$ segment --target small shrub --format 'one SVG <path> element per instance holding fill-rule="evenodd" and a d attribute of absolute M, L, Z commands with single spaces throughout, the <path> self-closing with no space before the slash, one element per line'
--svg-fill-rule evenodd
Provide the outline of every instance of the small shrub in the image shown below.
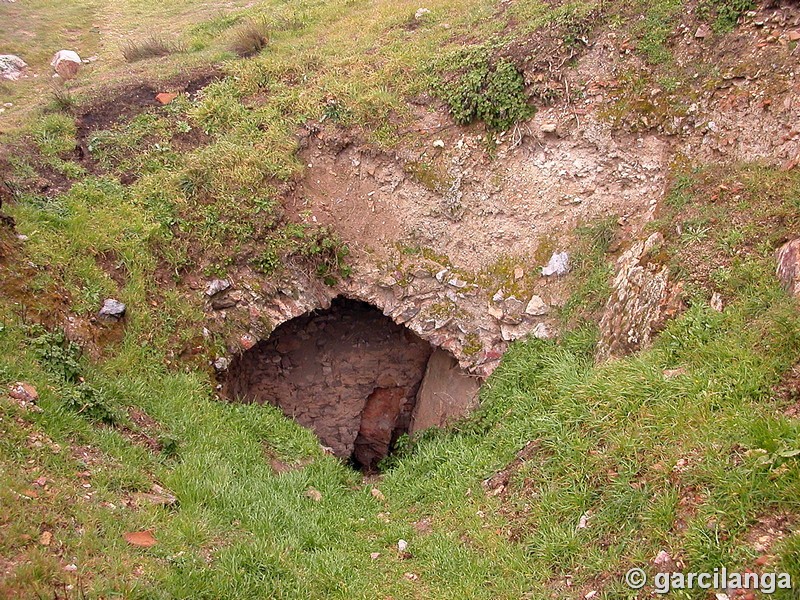
<path fill-rule="evenodd" d="M 65 334 L 60 331 L 50 332 L 39 326 L 33 326 L 30 333 L 35 336 L 30 343 L 37 359 L 47 370 L 61 377 L 68 382 L 73 382 L 78 380 L 81 371 L 80 360 L 82 349 L 76 344 L 66 339 Z"/>
<path fill-rule="evenodd" d="M 242 58 L 254 56 L 267 46 L 269 39 L 268 25 L 264 22 L 248 21 L 234 31 L 228 48 Z"/>
<path fill-rule="evenodd" d="M 130 63 L 146 59 L 168 55 L 183 51 L 182 47 L 175 43 L 157 35 L 155 35 L 140 41 L 129 41 L 124 44 L 121 49 L 125 61 Z"/>
<path fill-rule="evenodd" d="M 752 0 L 701 0 L 696 10 L 698 15 L 701 19 L 712 21 L 714 30 L 718 32 L 724 32 L 731 31 L 736 25 L 740 17 L 746 12 L 755 8 L 757 4 Z"/>
<path fill-rule="evenodd" d="M 86 383 L 81 383 L 75 386 L 66 387 L 62 392 L 62 398 L 67 408 L 81 415 L 88 420 L 112 425 L 119 423 L 123 420 L 123 413 L 113 400 L 101 389 L 96 388 Z"/>
<path fill-rule="evenodd" d="M 478 46 L 460 50 L 444 58 L 438 68 L 440 75 L 438 83 L 434 85 L 434 92 L 449 105 L 450 112 L 457 123 L 466 124 L 479 120 L 483 121 L 490 131 L 505 131 L 517 122 L 529 118 L 535 111 L 528 103 L 523 76 L 513 63 L 504 58 L 493 60 L 489 49 L 484 46 Z"/>
<path fill-rule="evenodd" d="M 180 445 L 180 440 L 176 435 L 165 433 L 159 436 L 157 440 L 163 455 L 168 458 L 175 458 L 179 455 Z"/>

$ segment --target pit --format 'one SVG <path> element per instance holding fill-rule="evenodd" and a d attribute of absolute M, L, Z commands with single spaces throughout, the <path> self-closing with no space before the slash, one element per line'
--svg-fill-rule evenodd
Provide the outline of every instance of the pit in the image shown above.
<path fill-rule="evenodd" d="M 357 300 L 337 296 L 328 309 L 310 312 L 281 324 L 269 337 L 232 360 L 223 387 L 223 394 L 232 401 L 273 404 L 300 424 L 311 429 L 331 452 L 367 472 L 374 472 L 383 458 L 390 454 L 398 438 L 405 433 L 413 434 L 430 427 L 440 427 L 468 413 L 477 401 L 480 380 L 463 371 L 451 354 L 430 344 L 408 328 L 394 322 L 373 305 Z"/>

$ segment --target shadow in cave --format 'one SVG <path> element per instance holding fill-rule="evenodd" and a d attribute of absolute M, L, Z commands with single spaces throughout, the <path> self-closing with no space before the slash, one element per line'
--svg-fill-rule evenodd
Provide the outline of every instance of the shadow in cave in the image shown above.
<path fill-rule="evenodd" d="M 475 402 L 481 381 L 462 372 L 452 355 L 434 347 L 407 328 L 394 322 L 375 307 L 365 302 L 337 297 L 328 309 L 311 312 L 281 324 L 268 338 L 236 358 L 229 368 L 223 388 L 225 397 L 238 401 L 274 404 L 300 424 L 311 429 L 334 454 L 367 472 L 375 471 L 381 459 L 388 455 L 400 435 L 444 424 L 450 419 L 464 415 Z"/>

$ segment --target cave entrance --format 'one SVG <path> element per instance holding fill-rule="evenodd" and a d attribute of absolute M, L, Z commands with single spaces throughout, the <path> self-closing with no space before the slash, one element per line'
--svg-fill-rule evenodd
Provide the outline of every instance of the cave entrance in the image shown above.
<path fill-rule="evenodd" d="M 461 370 L 452 355 L 434 347 L 407 328 L 394 322 L 375 307 L 365 302 L 337 297 L 328 309 L 311 312 L 281 324 L 268 338 L 240 355 L 230 365 L 223 390 L 224 395 L 233 400 L 273 404 L 302 425 L 310 428 L 335 455 L 351 461 L 354 466 L 368 472 L 377 470 L 378 462 L 390 453 L 398 437 L 433 426 L 441 426 L 450 420 L 464 415 L 476 401 L 480 381 Z"/>

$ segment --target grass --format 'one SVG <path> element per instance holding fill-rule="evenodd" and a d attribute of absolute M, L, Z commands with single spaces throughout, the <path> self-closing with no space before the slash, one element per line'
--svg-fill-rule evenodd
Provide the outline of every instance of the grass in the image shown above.
<path fill-rule="evenodd" d="M 179 52 L 182 50 L 178 45 L 164 37 L 154 35 L 139 41 L 132 40 L 124 43 L 121 48 L 122 54 L 126 62 L 130 63 L 151 58 L 155 58 L 165 56 Z"/>
<path fill-rule="evenodd" d="M 24 413 L 3 399 L 5 433 L 2 452 L 5 504 L 4 556 L 24 558 L 36 570 L 22 570 L 3 584 L 9 589 L 45 590 L 78 578 L 60 570 L 57 556 L 25 539 L 37 540 L 44 528 L 69 551 L 90 596 L 116 591 L 135 597 L 228 598 L 262 594 L 304 598 L 397 596 L 515 598 L 560 587 L 568 574 L 577 590 L 604 581 L 604 597 L 629 597 L 619 578 L 631 565 L 644 566 L 662 548 L 685 561 L 690 570 L 750 565 L 758 554 L 743 541 L 760 516 L 798 511 L 796 493 L 800 472 L 796 457 L 764 462 L 758 457 L 800 448 L 800 426 L 783 415 L 771 388 L 800 353 L 800 323 L 793 302 L 764 280 L 765 263 L 755 266 L 738 302 L 720 315 L 700 303 L 669 327 L 654 350 L 598 368 L 592 363 L 592 336 L 581 328 L 558 343 L 535 341 L 515 345 L 484 391 L 482 410 L 450 432 L 425 437 L 411 446 L 378 483 L 387 501 L 377 501 L 352 470 L 321 454 L 313 437 L 270 408 L 221 404 L 210 398 L 204 376 L 169 372 L 130 346 L 102 366 L 81 361 L 81 373 L 90 386 L 102 381 L 117 408 L 135 406 L 148 412 L 177 443 L 177 456 L 153 454 L 130 442 L 118 430 L 95 427 L 90 415 L 73 410 L 61 392 L 63 375 L 40 367 L 48 364 L 23 350 L 30 335 L 17 323 L 7 320 L 1 336 L 4 380 L 30 379 L 42 393 L 42 413 Z M 508 494 L 488 495 L 481 481 L 506 464 L 531 439 L 539 449 L 511 478 Z M 178 508 L 127 508 L 121 499 L 149 488 L 155 480 L 178 496 Z M 159 543 L 148 551 L 125 546 L 122 532 L 152 528 Z M 280 475 L 272 472 L 263 448 L 291 463 L 311 459 L 305 467 Z M 771 551 L 797 575 L 796 541 L 792 537 Z M 27 492 L 40 473 L 47 474 L 49 493 L 27 501 L 13 495 Z M 70 447 L 94 448 L 88 466 L 78 467 Z M 408 539 L 412 557 L 402 560 L 393 548 L 398 539 Z M 90 471 L 88 489 L 72 476 L 76 469 Z M 74 519 L 91 526 L 78 536 L 69 524 Z M 686 374 L 667 379 L 661 371 L 679 366 Z M 323 495 L 318 503 L 304 496 L 312 486 Z M 576 529 L 580 516 L 591 514 L 586 530 Z"/>
<path fill-rule="evenodd" d="M 263 22 L 248 21 L 234 30 L 229 45 L 229 49 L 239 56 L 244 58 L 253 56 L 266 47 L 269 41 L 269 29 L 267 24 Z"/>
<path fill-rule="evenodd" d="M 580 595 L 598 588 L 601 598 L 633 598 L 620 579 L 628 567 L 647 566 L 661 549 L 681 559 L 689 570 L 752 567 L 759 554 L 749 539 L 762 518 L 798 514 L 800 424 L 784 413 L 794 401 L 779 393 L 781 379 L 800 356 L 800 324 L 796 304 L 773 283 L 772 251 L 798 224 L 798 175 L 758 165 L 677 165 L 670 194 L 654 227 L 666 237 L 658 256 L 687 284 L 690 307 L 647 352 L 605 365 L 594 365 L 592 318 L 607 298 L 615 220 L 585 224 L 571 253 L 575 287 L 560 316 L 571 331 L 559 341 L 515 343 L 483 390 L 481 410 L 453 428 L 408 441 L 375 483 L 321 452 L 315 437 L 270 407 L 223 404 L 216 399 L 208 361 L 225 350 L 233 324 L 211 325 L 185 285 L 185 276 L 217 277 L 248 265 L 277 280 L 288 263 L 327 283 L 348 275 L 347 248 L 332 230 L 293 223 L 282 210 L 282 196 L 303 173 L 296 133 L 307 122 L 329 120 L 378 147 L 397 145 L 414 117 L 408 101 L 438 91 L 462 120 L 501 130 L 532 113 L 518 67 L 500 51 L 542 27 L 556 24 L 569 44 L 583 44 L 594 2 L 553 7 L 537 2 L 515 2 L 503 13 L 485 0 L 435 0 L 424 19 L 413 18 L 419 6 L 408 2 L 231 2 L 224 9 L 188 0 L 165 3 L 137 0 L 114 3 L 11 3 L 0 41 L 41 71 L 53 47 L 75 44 L 84 56 L 118 44 L 120 33 L 143 40 L 157 24 L 187 52 L 129 64 L 109 53 L 52 99 L 56 111 L 35 112 L 40 80 L 13 89 L 12 99 L 32 98 L 15 119 L 26 125 L 6 140 L 29 150 L 10 157 L 17 198 L 9 210 L 28 239 L 20 256 L 0 262 L 0 390 L 21 379 L 37 386 L 42 412 L 26 411 L 0 392 L 0 596 L 171 598 L 532 598 Z M 666 118 L 685 94 L 683 73 L 674 73 L 669 26 L 685 5 L 667 0 L 642 8 L 643 20 L 625 22 L 626 6 L 604 4 L 602 19 L 625 29 L 675 102 L 662 109 Z M 199 91 L 85 130 L 73 115 L 102 99 L 110 82 L 147 80 L 160 90 L 212 62 L 219 77 Z M 99 360 L 79 351 L 60 334 L 62 312 L 88 319 L 108 295 L 129 305 L 124 331 L 108 331 Z M 534 257 L 503 256 L 480 277 L 521 295 L 559 241 L 547 237 Z M 800 577 L 800 538 L 795 534 L 768 548 L 769 565 Z M 447 187 L 440 163 L 422 158 L 406 165 L 410 175 L 433 191 Z M 649 109 L 634 101 L 651 88 L 649 76 L 636 71 L 625 80 L 624 112 Z M 177 497 L 177 504 L 166 507 L 136 500 L 158 483 Z M 146 550 L 125 544 L 123 533 L 152 529 L 158 545 Z M 36 187 L 49 169 L 61 175 L 57 194 Z M 509 483 L 498 493 L 483 482 L 508 467 Z M 448 266 L 450 262 L 422 246 L 405 251 Z M 707 306 L 712 291 L 722 292 L 727 309 L 720 314 Z M 524 463 L 509 467 L 529 441 L 537 448 Z M 120 281 L 104 266 L 110 259 L 125 275 Z M 408 540 L 410 557 L 396 552 L 398 539 Z M 148 416 L 148 426 L 136 423 L 136 410 Z M 83 143 L 89 156 L 76 158 L 76 145 Z M 279 474 L 271 459 L 292 467 Z M 497 106 L 479 104 L 488 93 Z M 370 494 L 375 484 L 386 500 Z"/>

